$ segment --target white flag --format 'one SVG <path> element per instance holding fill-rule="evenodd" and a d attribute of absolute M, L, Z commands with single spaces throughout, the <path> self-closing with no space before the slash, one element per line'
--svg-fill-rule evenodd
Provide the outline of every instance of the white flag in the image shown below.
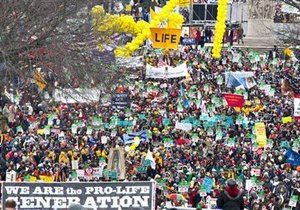
<path fill-rule="evenodd" d="M 149 151 L 151 150 L 148 150 L 145 160 L 149 160 L 151 163 L 151 168 L 154 169 L 155 169 L 156 165 L 155 161 L 153 157 L 152 152 Z"/>

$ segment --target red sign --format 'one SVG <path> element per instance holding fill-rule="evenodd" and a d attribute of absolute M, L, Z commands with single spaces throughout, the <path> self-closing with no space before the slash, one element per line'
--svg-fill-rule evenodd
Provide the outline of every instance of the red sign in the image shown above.
<path fill-rule="evenodd" d="M 233 107 L 244 107 L 244 96 L 242 95 L 231 94 L 223 93 L 223 95 L 225 98 L 228 105 L 228 106 Z"/>

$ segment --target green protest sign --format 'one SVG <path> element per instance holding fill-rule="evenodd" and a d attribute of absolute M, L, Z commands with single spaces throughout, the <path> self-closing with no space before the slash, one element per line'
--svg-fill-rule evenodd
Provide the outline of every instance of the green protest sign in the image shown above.
<path fill-rule="evenodd" d="M 117 172 L 115 171 L 108 171 L 108 177 L 115 179 L 117 178 Z"/>
<path fill-rule="evenodd" d="M 143 119 L 141 120 L 146 119 L 146 115 L 144 114 L 139 114 L 139 119 Z"/>
<path fill-rule="evenodd" d="M 145 160 L 143 164 L 145 166 L 151 166 L 151 161 L 149 160 Z"/>
<path fill-rule="evenodd" d="M 138 167 L 137 169 L 138 173 L 146 173 L 147 171 L 147 167 Z"/>
<path fill-rule="evenodd" d="M 291 195 L 289 203 L 289 206 L 294 207 L 298 206 L 297 205 L 297 204 L 299 197 L 296 195 Z"/>
<path fill-rule="evenodd" d="M 165 138 L 163 139 L 164 143 L 164 147 L 166 147 L 166 148 L 174 146 L 174 143 L 172 139 L 167 137 L 168 138 Z"/>
<path fill-rule="evenodd" d="M 183 193 L 188 192 L 190 185 L 190 183 L 186 182 L 179 182 L 178 185 L 178 191 L 179 193 Z"/>

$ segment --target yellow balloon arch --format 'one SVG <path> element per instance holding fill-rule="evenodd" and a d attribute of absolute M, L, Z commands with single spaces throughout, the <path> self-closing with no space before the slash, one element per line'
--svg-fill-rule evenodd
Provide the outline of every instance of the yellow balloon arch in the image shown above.
<path fill-rule="evenodd" d="M 158 14 L 156 14 L 150 23 L 143 21 L 135 21 L 133 17 L 128 15 L 113 15 L 105 13 L 103 7 L 98 5 L 92 8 L 93 24 L 96 31 L 100 32 L 111 33 L 111 34 L 117 31 L 119 33 L 128 33 L 132 34 L 135 38 L 130 42 L 125 45 L 120 47 L 115 50 L 115 55 L 118 57 L 127 57 L 131 56 L 133 52 L 139 48 L 151 35 L 150 28 L 157 28 L 161 27 L 170 28 L 181 28 L 184 21 L 184 17 L 180 14 L 178 12 L 174 12 L 174 9 L 181 3 L 180 0 L 171 0 L 167 2 L 167 3 Z M 102 21 L 96 21 L 100 19 Z"/>
<path fill-rule="evenodd" d="M 220 58 L 221 56 L 222 45 L 224 34 L 226 30 L 226 24 L 227 12 L 227 8 L 228 0 L 220 0 L 218 1 L 217 16 L 217 22 L 215 26 L 215 37 L 213 45 L 212 56 L 215 58 Z"/>

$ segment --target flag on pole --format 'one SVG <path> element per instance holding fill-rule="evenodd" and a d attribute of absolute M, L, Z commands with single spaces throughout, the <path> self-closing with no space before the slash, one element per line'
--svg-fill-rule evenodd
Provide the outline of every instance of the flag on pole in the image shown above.
<path fill-rule="evenodd" d="M 145 160 L 151 161 L 150 162 L 151 164 L 151 168 L 154 169 L 155 169 L 156 165 L 155 160 L 154 160 L 152 152 L 149 150 L 148 150 Z"/>
<path fill-rule="evenodd" d="M 42 89 L 44 89 L 46 87 L 47 83 L 44 78 L 44 77 L 40 72 L 36 71 L 33 76 L 33 80 L 37 86 L 41 88 Z"/>

